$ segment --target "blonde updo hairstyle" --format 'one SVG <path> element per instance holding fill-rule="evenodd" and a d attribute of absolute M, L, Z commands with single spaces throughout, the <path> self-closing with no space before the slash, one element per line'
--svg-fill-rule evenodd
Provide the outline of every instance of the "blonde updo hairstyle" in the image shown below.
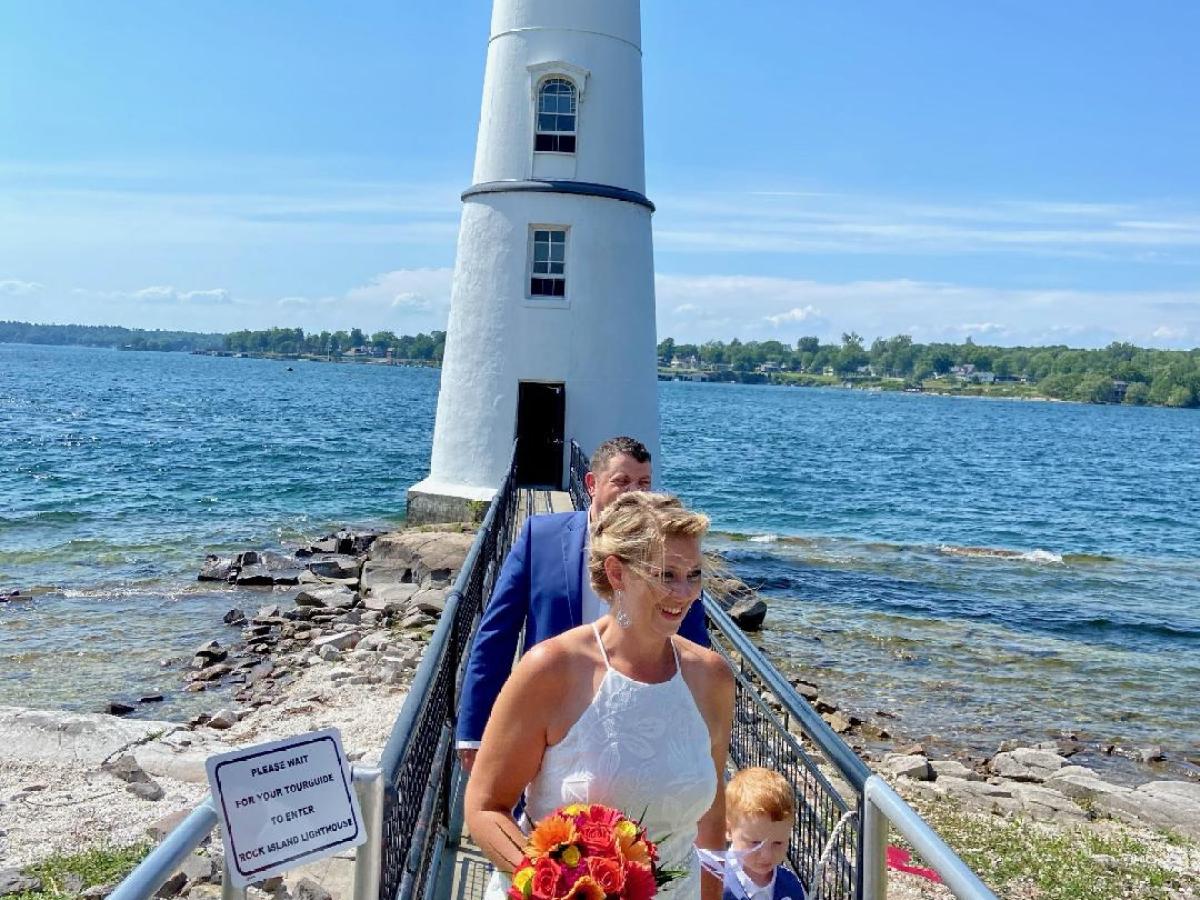
<path fill-rule="evenodd" d="M 630 492 L 620 496 L 608 505 L 591 528 L 588 568 L 592 587 L 599 597 L 610 603 L 616 594 L 605 569 L 606 559 L 614 557 L 645 576 L 651 566 L 661 567 L 667 539 L 677 537 L 702 538 L 709 528 L 710 520 L 706 515 L 688 510 L 677 498 L 666 494 L 646 492 Z"/>

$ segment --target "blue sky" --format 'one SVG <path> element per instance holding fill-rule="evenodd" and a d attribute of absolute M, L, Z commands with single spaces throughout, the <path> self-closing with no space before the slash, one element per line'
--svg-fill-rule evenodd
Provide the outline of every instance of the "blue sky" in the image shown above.
<path fill-rule="evenodd" d="M 1176 0 L 1089 0 L 899 3 L 645 0 L 643 4 L 648 193 L 658 206 L 655 223 L 659 334 L 685 340 L 911 333 L 916 339 L 1102 345 L 1116 339 L 1163 347 L 1200 346 L 1200 5 Z M 222 330 L 273 325 L 418 331 L 444 326 L 462 191 L 471 175 L 490 2 L 226 2 L 0 0 L 0 318 Z"/>

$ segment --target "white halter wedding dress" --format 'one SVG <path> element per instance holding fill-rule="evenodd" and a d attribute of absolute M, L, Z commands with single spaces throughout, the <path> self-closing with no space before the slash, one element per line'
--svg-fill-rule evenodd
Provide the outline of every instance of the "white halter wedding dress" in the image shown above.
<path fill-rule="evenodd" d="M 675 672 L 670 680 L 654 685 L 633 680 L 612 667 L 596 626 L 592 624 L 607 670 L 593 700 L 561 741 L 545 750 L 540 771 L 526 790 L 526 817 L 534 823 L 563 805 L 580 802 L 605 804 L 643 823 L 649 838 L 658 844 L 660 868 L 683 870 L 687 875 L 665 885 L 656 896 L 660 900 L 698 900 L 700 891 L 700 867 L 694 846 L 699 820 L 712 805 L 717 787 L 709 730 L 682 675 L 678 652 L 674 646 Z M 484 900 L 502 900 L 510 882 L 495 873 Z"/>

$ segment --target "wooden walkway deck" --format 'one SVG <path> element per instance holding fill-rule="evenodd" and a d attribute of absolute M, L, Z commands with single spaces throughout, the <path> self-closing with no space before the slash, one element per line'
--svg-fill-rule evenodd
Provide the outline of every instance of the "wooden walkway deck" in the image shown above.
<path fill-rule="evenodd" d="M 450 871 L 441 873 L 442 883 L 450 882 L 449 900 L 482 900 L 492 869 L 489 861 L 464 832 L 453 856 L 447 858 L 442 866 L 450 866 Z M 522 489 L 520 493 L 516 527 L 520 528 L 527 516 L 574 511 L 574 505 L 568 492 L 539 489 Z"/>

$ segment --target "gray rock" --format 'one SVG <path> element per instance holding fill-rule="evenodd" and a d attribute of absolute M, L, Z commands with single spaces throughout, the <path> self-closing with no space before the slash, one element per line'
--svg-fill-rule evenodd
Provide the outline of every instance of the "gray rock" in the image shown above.
<path fill-rule="evenodd" d="M 1123 792 L 1117 791 L 1100 794 L 1093 801 L 1096 808 L 1116 818 L 1130 822 L 1139 822 L 1175 831 L 1193 839 L 1200 839 L 1200 784 L 1174 781 L 1159 781 L 1144 784 L 1135 789 Z"/>
<path fill-rule="evenodd" d="M 181 823 L 187 818 L 192 810 L 184 809 L 168 814 L 147 827 L 146 833 L 154 842 L 159 843 Z"/>
<path fill-rule="evenodd" d="M 393 564 L 393 568 L 408 568 L 410 576 L 401 580 L 413 582 L 423 586 L 445 586 L 451 583 L 460 568 L 474 540 L 474 534 L 457 532 L 396 532 L 379 536 L 370 548 L 369 558 L 371 562 L 386 561 Z"/>
<path fill-rule="evenodd" d="M 325 645 L 317 652 L 317 659 L 329 662 L 338 661 L 341 657 L 341 652 L 331 645 Z"/>
<path fill-rule="evenodd" d="M 377 652 L 385 650 L 388 648 L 391 637 L 389 632 L 384 631 L 382 632 L 374 632 L 365 636 L 357 645 L 357 649 L 361 650 Z"/>
<path fill-rule="evenodd" d="M 293 890 L 293 895 L 296 900 L 332 900 L 332 895 L 322 886 L 311 878 L 303 877 L 297 883 Z"/>
<path fill-rule="evenodd" d="M 109 701 L 105 706 L 105 713 L 114 716 L 125 716 L 135 711 L 135 706 L 121 701 Z"/>
<path fill-rule="evenodd" d="M 983 812 L 1005 814 L 1016 812 L 1020 807 L 1019 802 L 1013 797 L 1011 786 L 1007 784 L 995 785 L 985 782 L 967 780 L 946 776 L 940 778 L 931 786 L 945 792 L 944 796 L 954 797 L 965 805 Z"/>
<path fill-rule="evenodd" d="M 854 725 L 852 717 L 843 712 L 835 709 L 834 711 L 822 714 L 822 717 L 835 733 L 840 734 L 845 734 L 851 731 Z"/>
<path fill-rule="evenodd" d="M 280 606 L 277 604 L 270 604 L 260 608 L 254 618 L 255 623 L 262 623 L 268 620 L 274 620 L 279 618 L 281 614 Z"/>
<path fill-rule="evenodd" d="M 198 581 L 217 581 L 224 582 L 228 580 L 234 568 L 234 561 L 229 558 L 223 558 L 209 554 L 206 558 L 197 577 Z"/>
<path fill-rule="evenodd" d="M 223 617 L 223 622 L 228 625 L 235 626 L 242 626 L 246 621 L 246 617 L 244 611 L 235 608 L 227 611 Z"/>
<path fill-rule="evenodd" d="M 131 794 L 144 800 L 152 802 L 156 802 L 160 800 L 165 796 L 165 792 L 158 783 L 150 779 L 145 782 L 139 782 L 131 783 L 126 786 L 126 791 Z"/>
<path fill-rule="evenodd" d="M 1040 783 L 1067 764 L 1066 760 L 1053 751 L 1028 748 L 1018 748 L 1011 751 L 998 753 L 988 764 L 989 770 L 998 776 L 1017 781 Z"/>
<path fill-rule="evenodd" d="M 222 661 L 226 659 L 228 655 L 228 651 L 224 648 L 215 640 L 210 640 L 196 649 L 194 652 L 195 659 L 208 661 L 198 667 L 202 668 L 208 664 Z"/>
<path fill-rule="evenodd" d="M 5 758 L 9 761 L 67 763 L 96 767 L 125 748 L 144 740 L 157 733 L 173 732 L 181 727 L 176 723 L 148 720 L 128 720 L 97 713 L 87 714 L 0 706 L 0 733 L 3 737 Z"/>
<path fill-rule="evenodd" d="M 194 673 L 191 677 L 194 682 L 209 682 L 217 680 L 231 673 L 234 669 L 230 664 L 222 662 L 205 668 L 199 671 Z"/>
<path fill-rule="evenodd" d="M 360 588 L 364 593 L 369 595 L 377 592 L 382 588 L 403 585 L 411 585 L 414 592 L 420 587 L 412 581 L 413 571 L 408 565 L 386 560 L 368 560 L 363 565 L 360 576 Z"/>
<path fill-rule="evenodd" d="M 307 566 L 312 573 L 323 578 L 346 579 L 358 579 L 362 565 L 358 558 L 353 556 L 338 555 L 311 559 Z"/>
<path fill-rule="evenodd" d="M 1073 802 L 1061 794 L 1042 785 L 1022 783 L 1012 785 L 1012 794 L 1024 812 L 1035 820 L 1057 822 L 1067 824 L 1083 822 L 1087 819 L 1086 813 Z"/>
<path fill-rule="evenodd" d="M 128 784 L 141 783 L 149 783 L 152 779 L 137 762 L 133 754 L 123 754 L 110 761 L 106 761 L 102 766 L 102 769 Z"/>
<path fill-rule="evenodd" d="M 727 611 L 729 615 L 742 630 L 748 632 L 756 632 L 761 630 L 767 611 L 767 603 L 760 597 L 756 595 L 750 597 L 746 597 L 735 602 Z"/>
<path fill-rule="evenodd" d="M 297 595 L 295 601 L 298 606 L 303 606 L 334 609 L 350 609 L 358 599 L 358 594 L 343 586 L 335 585 L 305 586 Z"/>
<path fill-rule="evenodd" d="M 42 882 L 37 878 L 23 874 L 20 869 L 14 868 L 0 869 L 0 897 L 25 892 L 38 892 L 43 890 Z"/>
<path fill-rule="evenodd" d="M 186 877 L 188 884 L 203 883 L 214 883 L 218 876 L 218 867 L 211 857 L 197 853 L 193 853 L 184 861 L 179 870 Z"/>
<path fill-rule="evenodd" d="M 158 900 L 169 900 L 179 895 L 186 885 L 187 881 L 186 876 L 181 872 L 177 872 L 169 878 L 153 895 Z"/>
<path fill-rule="evenodd" d="M 447 590 L 443 588 L 430 587 L 419 590 L 411 599 L 408 604 L 409 608 L 414 609 L 435 617 L 440 617 L 445 608 Z"/>
<path fill-rule="evenodd" d="M 221 730 L 229 729 L 239 721 L 239 717 L 237 713 L 230 709 L 226 708 L 218 711 L 210 718 L 207 724 L 210 728 Z"/>
<path fill-rule="evenodd" d="M 930 763 L 936 778 L 951 777 L 971 781 L 984 781 L 983 776 L 973 770 L 957 760 L 937 760 Z"/>
<path fill-rule="evenodd" d="M 931 781 L 935 778 L 934 771 L 928 759 L 920 755 L 909 755 L 889 754 L 883 760 L 882 767 L 884 771 L 899 777 L 907 777 L 916 781 Z"/>
<path fill-rule="evenodd" d="M 819 695 L 818 686 L 799 679 L 793 679 L 792 685 L 800 695 L 810 702 L 815 701 Z"/>
<path fill-rule="evenodd" d="M 100 884 L 84 889 L 80 894 L 81 900 L 104 900 L 116 889 L 116 884 Z"/>
<path fill-rule="evenodd" d="M 322 636 L 313 641 L 312 649 L 319 654 L 324 647 L 331 647 L 336 650 L 341 651 L 352 649 L 358 645 L 362 638 L 361 632 L 351 630 Z"/>

